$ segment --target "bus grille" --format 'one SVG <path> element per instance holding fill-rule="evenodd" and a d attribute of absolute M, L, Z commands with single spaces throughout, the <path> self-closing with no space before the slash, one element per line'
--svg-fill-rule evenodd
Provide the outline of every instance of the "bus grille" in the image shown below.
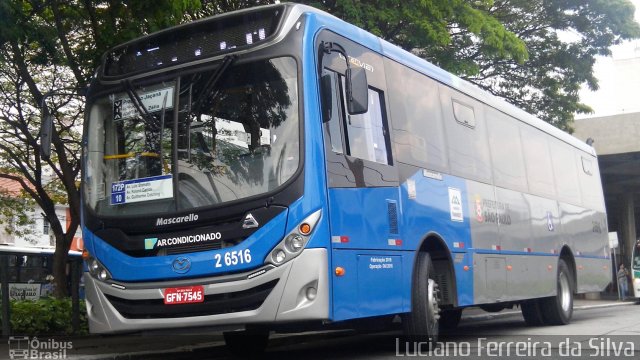
<path fill-rule="evenodd" d="M 177 247 L 167 248 L 166 251 L 166 255 L 174 255 L 212 250 L 218 250 L 222 248 L 222 240 L 215 240 L 217 241 L 212 241 L 208 243 L 193 245 Z"/>
<path fill-rule="evenodd" d="M 267 297 L 279 281 L 276 279 L 253 288 L 241 291 L 221 294 L 206 295 L 203 303 L 187 304 L 165 305 L 163 299 L 135 300 L 124 299 L 110 295 L 105 295 L 110 302 L 123 317 L 133 319 L 170 318 L 213 315 L 254 310 L 260 307 Z"/>

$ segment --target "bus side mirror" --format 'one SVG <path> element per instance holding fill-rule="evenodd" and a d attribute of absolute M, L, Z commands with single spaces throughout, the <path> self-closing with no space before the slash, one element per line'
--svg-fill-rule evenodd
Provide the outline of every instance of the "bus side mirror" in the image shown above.
<path fill-rule="evenodd" d="M 322 117 L 323 115 L 322 122 L 329 122 L 333 111 L 332 107 L 333 103 L 333 95 L 332 86 L 333 78 L 331 74 L 322 75 L 320 84 L 321 86 L 321 95 Z"/>
<path fill-rule="evenodd" d="M 46 160 L 49 160 L 51 155 L 51 149 L 53 126 L 53 116 L 47 112 L 46 106 L 43 110 L 44 114 L 41 124 L 40 135 L 40 149 L 41 157 Z"/>
<path fill-rule="evenodd" d="M 355 68 L 348 68 L 346 72 L 346 76 L 347 110 L 350 115 L 356 115 L 368 112 L 368 87 L 366 75 L 366 70 L 357 67 Z"/>

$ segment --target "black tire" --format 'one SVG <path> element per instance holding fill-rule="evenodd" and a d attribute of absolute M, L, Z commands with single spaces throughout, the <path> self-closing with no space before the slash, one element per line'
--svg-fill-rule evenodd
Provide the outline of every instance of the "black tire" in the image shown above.
<path fill-rule="evenodd" d="M 412 293 L 411 312 L 407 313 L 403 315 L 403 326 L 405 335 L 410 342 L 429 342 L 432 346 L 438 341 L 439 331 L 439 316 L 440 311 L 439 306 L 440 301 L 438 287 L 435 277 L 433 264 L 428 253 L 420 252 L 417 256 L 412 283 Z"/>
<path fill-rule="evenodd" d="M 224 338 L 227 349 L 234 355 L 241 358 L 255 358 L 262 356 L 268 344 L 269 338 L 269 330 L 254 330 L 250 330 L 227 332 L 223 333 Z"/>
<path fill-rule="evenodd" d="M 530 300 L 527 300 L 520 303 L 521 310 L 526 324 L 529 326 L 540 326 L 544 324 L 544 319 L 541 308 L 541 301 L 538 299 L 534 299 Z"/>
<path fill-rule="evenodd" d="M 542 309 L 543 320 L 546 325 L 565 325 L 570 322 L 573 312 L 573 292 L 574 290 L 572 273 L 564 260 L 560 259 L 558 263 L 558 268 L 556 281 L 557 285 L 557 295 L 549 298 L 542 299 L 540 305 Z"/>
<path fill-rule="evenodd" d="M 451 309 L 445 310 L 440 313 L 439 325 L 441 331 L 446 330 L 455 330 L 458 326 L 461 319 L 462 309 Z"/>

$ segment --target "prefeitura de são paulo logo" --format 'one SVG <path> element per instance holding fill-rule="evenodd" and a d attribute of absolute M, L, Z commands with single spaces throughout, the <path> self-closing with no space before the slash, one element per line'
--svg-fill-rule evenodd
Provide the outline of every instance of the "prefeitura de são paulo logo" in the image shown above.
<path fill-rule="evenodd" d="M 13 360 L 22 359 L 63 359 L 67 358 L 67 351 L 73 348 L 72 341 L 60 341 L 52 339 L 41 340 L 36 337 L 31 338 L 26 336 L 12 336 L 8 338 L 9 352 L 9 358 Z"/>

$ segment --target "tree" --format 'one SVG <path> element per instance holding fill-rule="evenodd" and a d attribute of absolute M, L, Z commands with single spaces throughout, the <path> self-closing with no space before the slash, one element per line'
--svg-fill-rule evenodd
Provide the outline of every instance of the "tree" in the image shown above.
<path fill-rule="evenodd" d="M 479 72 L 466 74 L 467 78 L 496 95 L 564 130 L 571 132 L 574 114 L 593 112 L 589 106 L 580 102 L 579 91 L 583 84 L 596 91 L 599 83 L 592 72 L 596 55 L 606 56 L 611 54 L 610 47 L 626 39 L 632 39 L 640 36 L 640 27 L 634 19 L 634 7 L 628 0 L 499 0 L 487 11 L 524 41 L 529 53 L 529 60 L 519 67 L 510 60 L 493 61 L 480 54 L 466 57 L 479 65 Z"/>
<path fill-rule="evenodd" d="M 35 245 L 37 242 L 35 235 L 31 228 L 33 224 L 33 218 L 29 216 L 29 212 L 32 211 L 34 201 L 26 194 L 22 191 L 18 192 L 12 192 L 5 189 L 0 189 L 0 220 L 4 233 L 0 235 L 4 235 L 20 237 L 30 243 Z"/>
<path fill-rule="evenodd" d="M 595 90 L 598 85 L 592 71 L 596 55 L 609 55 L 611 46 L 640 36 L 640 26 L 633 20 L 634 8 L 628 0 L 399 0 L 390 1 L 312 0 L 304 2 L 326 10 L 422 57 L 564 130 L 571 131 L 574 114 L 590 112 L 590 108 L 579 101 L 579 87 L 584 84 Z"/>
<path fill-rule="evenodd" d="M 91 75 L 99 63 L 101 54 L 110 47 L 137 36 L 179 23 L 185 14 L 199 9 L 198 0 L 127 1 L 122 2 L 83 0 L 62 1 L 58 0 L 13 0 L 0 2 L 0 115 L 0 176 L 20 182 L 24 191 L 36 202 L 49 222 L 55 238 L 56 247 L 53 264 L 57 296 L 66 294 L 66 260 L 71 241 L 80 221 L 79 211 L 80 199 L 78 176 L 81 164 L 80 154 L 83 101 L 74 94 L 74 89 L 85 88 Z M 45 103 L 55 118 L 52 157 L 48 160 L 41 159 L 37 138 L 40 121 L 40 106 Z M 71 219 L 68 228 L 61 224 L 55 213 L 56 202 L 66 202 L 70 208 Z"/>

